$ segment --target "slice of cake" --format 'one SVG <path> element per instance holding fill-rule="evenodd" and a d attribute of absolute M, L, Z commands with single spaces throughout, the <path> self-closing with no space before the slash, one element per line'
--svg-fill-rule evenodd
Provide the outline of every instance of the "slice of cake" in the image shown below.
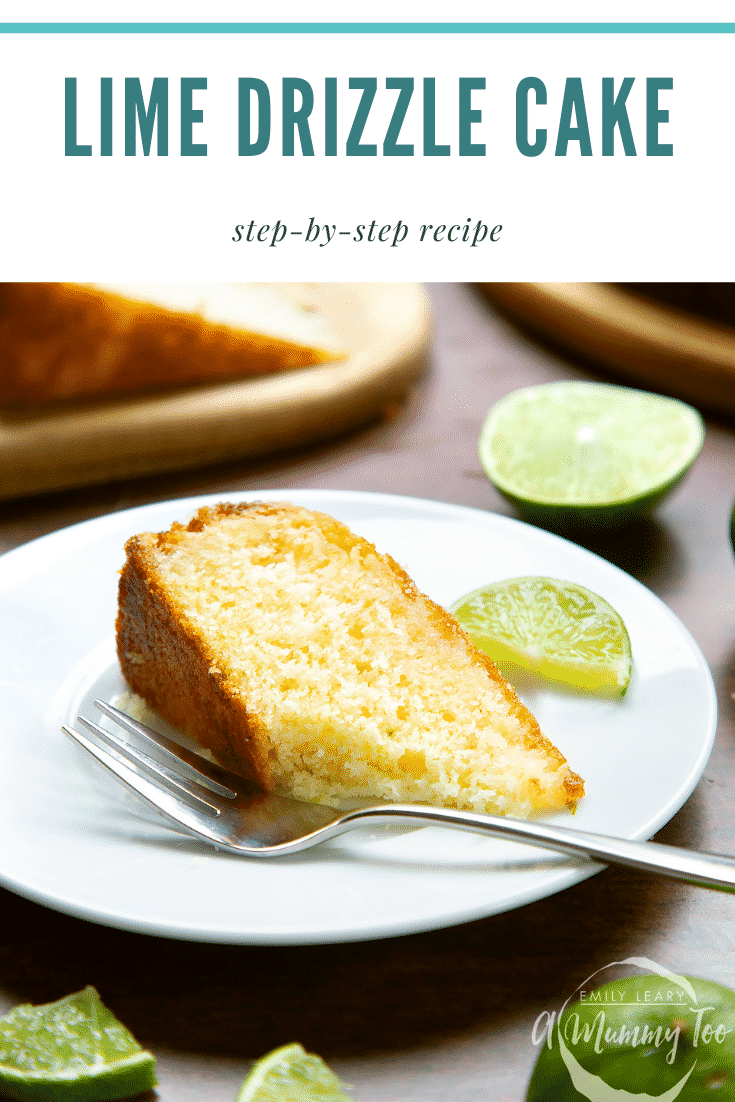
<path fill-rule="evenodd" d="M 256 376 L 343 359 L 345 355 L 324 316 L 292 287 L 282 288 L 277 284 L 219 283 L 0 283 L 0 397 L 3 406 L 24 405 L 80 397 L 116 395 L 230 378 Z"/>
<path fill-rule="evenodd" d="M 202 507 L 188 525 L 174 524 L 169 532 L 141 534 L 127 541 L 127 560 L 121 575 L 117 627 L 119 659 L 130 688 L 233 771 L 254 778 L 266 789 L 281 788 L 304 800 L 332 803 L 363 796 L 524 816 L 535 811 L 573 807 L 584 791 L 582 779 L 574 774 L 489 658 L 477 649 L 452 616 L 418 591 L 408 576 L 391 558 L 329 516 L 282 502 Z"/>

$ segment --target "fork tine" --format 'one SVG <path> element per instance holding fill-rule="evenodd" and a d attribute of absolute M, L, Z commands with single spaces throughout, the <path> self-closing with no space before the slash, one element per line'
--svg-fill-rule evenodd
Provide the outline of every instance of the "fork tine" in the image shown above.
<path fill-rule="evenodd" d="M 195 802 L 195 806 L 204 806 L 219 815 L 220 809 L 214 801 L 214 795 L 199 784 L 190 782 L 172 771 L 117 735 L 104 729 L 80 715 L 77 720 L 84 728 L 109 747 L 118 761 L 121 757 L 125 764 L 137 770 L 141 769 L 160 787 L 179 797 L 188 797 Z"/>
<path fill-rule="evenodd" d="M 62 730 L 83 748 L 127 787 L 180 827 L 217 844 L 219 840 L 212 828 L 220 812 L 216 808 L 190 793 L 174 793 L 166 790 L 153 780 L 139 773 L 131 766 L 111 754 L 68 725 L 62 725 Z M 214 821 L 211 828 L 205 821 L 204 815 L 210 815 Z M 198 806 L 194 807 L 185 802 L 190 800 Z"/>
<path fill-rule="evenodd" d="M 155 747 L 163 760 L 173 767 L 178 774 L 183 774 L 193 781 L 229 799 L 237 797 L 237 791 L 222 784 L 210 774 L 211 763 L 190 751 L 186 751 L 172 740 L 154 731 L 108 703 L 96 698 L 94 704 L 106 715 L 130 733 L 142 739 L 147 743 Z M 181 756 L 182 752 L 197 762 L 196 767 Z M 217 767 L 219 773 L 227 778 L 231 775 L 221 767 Z"/>

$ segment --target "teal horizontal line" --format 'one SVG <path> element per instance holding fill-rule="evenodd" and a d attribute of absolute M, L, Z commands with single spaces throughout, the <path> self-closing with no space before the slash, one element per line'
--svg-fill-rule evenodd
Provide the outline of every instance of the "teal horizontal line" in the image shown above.
<path fill-rule="evenodd" d="M 564 34 L 724 34 L 735 33 L 735 22 L 706 23 L 605 23 L 601 22 L 541 23 L 421 23 L 417 22 L 369 23 L 348 22 L 228 23 L 127 23 L 97 22 L 19 23 L 0 23 L 0 33 L 109 34 L 312 34 Z"/>

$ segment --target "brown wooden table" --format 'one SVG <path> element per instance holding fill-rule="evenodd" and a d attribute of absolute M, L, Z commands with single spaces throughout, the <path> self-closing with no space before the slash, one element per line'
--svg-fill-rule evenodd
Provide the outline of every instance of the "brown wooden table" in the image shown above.
<path fill-rule="evenodd" d="M 541 1010 L 555 1008 L 594 970 L 614 960 L 642 954 L 672 969 L 735 987 L 735 898 L 624 871 L 607 870 L 567 891 L 512 912 L 452 929 L 362 944 L 272 949 L 193 944 L 112 930 L 65 916 L 0 890 L 0 1012 L 22 1001 L 46 1002 L 92 982 L 115 1012 L 158 1057 L 159 1097 L 166 1102 L 231 1102 L 251 1061 L 278 1044 L 296 1040 L 325 1056 L 362 1102 L 514 1102 L 523 1098 L 535 1055 L 530 1029 Z M 298 486 L 402 493 L 513 514 L 482 473 L 474 446 L 484 413 L 499 396 L 519 386 L 565 378 L 602 377 L 534 344 L 487 308 L 473 289 L 457 284 L 430 287 L 436 314 L 436 336 L 430 371 L 407 405 L 388 420 L 317 447 L 240 463 L 2 504 L 0 549 L 5 550 L 63 526 L 130 506 L 206 492 Z M 710 419 L 704 451 L 690 475 L 651 521 L 585 544 L 633 574 L 662 598 L 692 631 L 712 669 L 719 693 L 720 718 L 716 748 L 697 790 L 657 840 L 696 848 L 735 853 L 732 806 L 735 787 L 735 568 L 727 533 L 735 489 L 735 425 Z"/>

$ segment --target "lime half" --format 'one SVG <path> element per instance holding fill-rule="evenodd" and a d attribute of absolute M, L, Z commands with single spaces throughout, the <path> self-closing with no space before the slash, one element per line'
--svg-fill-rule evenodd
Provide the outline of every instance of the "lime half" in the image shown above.
<path fill-rule="evenodd" d="M 532 576 L 507 580 L 488 585 L 463 597 L 450 609 L 477 646 L 502 667 L 506 663 L 513 663 L 548 678 L 589 690 L 625 693 L 631 677 L 632 659 L 629 637 L 621 617 L 603 598 L 575 583 L 543 577 Z"/>
<path fill-rule="evenodd" d="M 10 1098 L 46 1102 L 98 1102 L 134 1096 L 155 1086 L 154 1057 L 142 1049 L 129 1032 L 103 1004 L 94 988 L 88 987 L 56 1002 L 39 1006 L 21 1005 L 0 1020 L 0 1093 Z"/>
<path fill-rule="evenodd" d="M 538 1019 L 536 1029 L 548 1022 L 525 1102 L 580 1102 L 584 1099 L 626 1099 L 630 1102 L 678 1098 L 680 1102 L 702 1102 L 710 1098 L 732 1099 L 735 1088 L 735 993 L 719 984 L 691 977 L 651 974 L 615 981 L 581 993 L 581 1000 L 570 1004 L 557 1021 L 552 1013 Z"/>
<path fill-rule="evenodd" d="M 344 1091 L 340 1082 L 337 1078 L 318 1056 L 306 1052 L 300 1044 L 293 1043 L 274 1050 L 257 1062 L 242 1084 L 236 1102 L 354 1102 Z"/>
<path fill-rule="evenodd" d="M 628 388 L 586 382 L 564 381 L 513 391 L 497 403 L 488 414 L 479 439 L 480 459 L 489 478 L 524 514 L 543 523 L 609 524 L 626 521 L 651 507 L 676 485 L 697 457 L 705 437 L 702 419 L 697 411 L 680 401 Z"/>

